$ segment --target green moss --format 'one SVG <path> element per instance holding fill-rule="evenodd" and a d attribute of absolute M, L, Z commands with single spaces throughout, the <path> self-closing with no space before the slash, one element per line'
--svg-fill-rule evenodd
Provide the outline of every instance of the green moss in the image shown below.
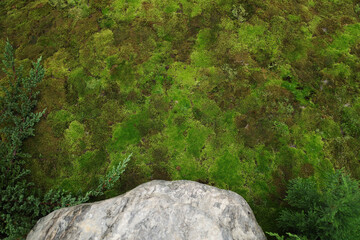
<path fill-rule="evenodd" d="M 76 152 L 82 149 L 84 149 L 84 143 L 85 129 L 84 125 L 79 122 L 75 120 L 71 122 L 68 129 L 66 129 L 64 134 L 65 140 L 65 144 L 69 147 L 68 151 L 71 152 Z"/>
<path fill-rule="evenodd" d="M 205 142 L 209 134 L 209 130 L 199 124 L 195 122 L 193 126 L 187 131 L 187 139 L 186 137 L 187 145 L 187 152 L 189 152 L 193 157 L 198 158 L 200 157 L 201 150 L 205 147 Z"/>
<path fill-rule="evenodd" d="M 113 81 L 117 83 L 121 89 L 127 90 L 127 91 L 131 89 L 132 86 L 133 88 L 134 78 L 134 74 L 133 65 L 131 62 L 125 61 L 118 61 L 113 63 L 115 64 L 111 64 L 111 59 L 108 64 L 111 65 L 110 70 L 110 81 Z"/>
<path fill-rule="evenodd" d="M 113 50 L 114 36 L 112 30 L 106 29 L 92 35 L 87 43 L 84 47 L 79 50 L 79 54 L 80 62 L 84 69 L 88 70 L 92 76 L 99 76 L 99 73 L 103 70 L 106 65 L 105 60 L 107 56 L 111 55 Z"/>
<path fill-rule="evenodd" d="M 344 106 L 342 113 L 342 126 L 344 129 L 345 133 L 346 133 L 354 137 L 359 137 L 360 135 L 360 117 L 359 113 L 360 109 L 360 98 L 357 98 L 354 102 L 352 106 Z"/>
<path fill-rule="evenodd" d="M 198 71 L 199 70 L 195 67 L 184 64 L 180 62 L 176 62 L 172 64 L 170 69 L 169 70 L 168 74 L 173 76 L 174 80 L 174 82 L 176 86 L 183 86 L 187 88 L 192 87 L 196 85 L 198 81 L 197 77 Z M 204 60 L 200 58 L 200 60 L 199 58 L 200 64 Z M 179 90 L 175 89 L 175 85 L 174 87 L 174 91 L 178 92 Z M 205 59 L 205 64 L 206 64 L 206 60 Z"/>
<path fill-rule="evenodd" d="M 203 51 L 193 51 L 190 57 L 191 59 L 192 64 L 197 67 L 208 67 L 212 66 L 212 60 L 211 56 L 209 52 L 205 50 L 201 50 Z"/>
<path fill-rule="evenodd" d="M 61 137 L 64 133 L 65 129 L 66 129 L 69 127 L 70 121 L 71 123 L 74 119 L 74 116 L 69 112 L 65 110 L 61 110 L 52 112 L 48 115 L 47 119 L 51 125 L 52 128 L 55 136 L 57 137 Z"/>
<path fill-rule="evenodd" d="M 120 151 L 126 148 L 127 145 L 137 143 L 140 139 L 141 136 L 136 124 L 139 124 L 139 119 L 134 117 L 123 123 L 119 124 L 116 125 L 113 129 L 112 139 L 111 140 L 108 146 L 108 150 L 111 152 L 116 151 Z"/>
<path fill-rule="evenodd" d="M 69 75 L 68 81 L 70 89 L 68 90 L 73 91 L 73 94 L 78 95 L 76 96 L 82 97 L 85 95 L 87 88 L 86 90 L 88 83 L 91 87 L 91 83 L 89 78 L 82 67 L 80 67 L 71 71 L 71 72 Z"/>
<path fill-rule="evenodd" d="M 29 2 L 0 0 L 0 28 L 4 33 L 0 40 L 0 48 L 7 36 L 18 47 L 16 52 L 17 60 L 29 69 L 31 60 L 42 54 L 47 71 L 45 79 L 39 87 L 40 93 L 38 109 L 47 108 L 48 115 L 36 127 L 36 136 L 26 143 L 26 147 L 33 156 L 29 162 L 34 182 L 43 188 L 62 187 L 75 192 L 78 188 L 88 189 L 97 184 L 98 177 L 133 151 L 133 156 L 121 182 L 106 196 L 114 196 L 152 179 L 189 179 L 236 191 L 244 196 L 254 210 L 258 220 L 266 231 L 276 230 L 273 221 L 282 205 L 281 198 L 285 195 L 287 182 L 294 177 L 312 175 L 320 179 L 321 169 L 344 168 L 356 177 L 360 177 L 359 150 L 359 126 L 357 97 L 359 90 L 359 25 L 356 3 L 350 0 L 338 1 L 257 1 L 198 0 L 192 1 L 130 0 L 102 1 L 38 0 Z"/>
<path fill-rule="evenodd" d="M 334 61 L 338 57 L 342 55 L 348 55 L 349 53 L 349 49 L 353 46 L 359 42 L 360 30 L 360 24 L 358 23 L 356 24 L 352 24 L 345 27 L 345 31 L 343 33 L 339 33 L 328 47 L 324 53 L 325 54 L 330 57 L 334 58 Z"/>
<path fill-rule="evenodd" d="M 261 32 L 263 31 L 260 26 L 260 28 L 254 29 L 254 32 L 252 32 L 251 28 L 250 28 L 245 32 L 249 31 L 250 35 L 251 34 L 248 40 L 246 40 L 249 49 L 250 47 L 250 52 L 255 53 L 255 60 L 259 62 L 262 66 L 271 67 L 277 59 L 279 56 L 279 50 L 278 48 L 279 44 L 278 39 L 269 33 L 265 32 Z M 241 38 L 246 38 L 246 36 L 242 33 L 238 36 Z M 256 33 L 256 34 L 255 37 L 253 33 Z M 243 45 L 242 44 L 241 42 L 239 46 Z M 259 40 L 256 39 L 259 38 Z M 251 37 L 253 36 L 254 38 Z M 255 46 L 254 44 L 255 41 Z"/>
<path fill-rule="evenodd" d="M 245 180 L 243 177 L 243 171 L 247 171 L 249 169 L 242 169 L 240 166 L 240 160 L 237 156 L 233 154 L 228 151 L 224 151 L 222 155 L 216 159 L 216 164 L 211 170 L 212 181 L 214 181 L 218 187 L 226 189 L 230 189 L 239 192 L 244 193 L 244 189 L 240 186 L 244 186 Z"/>
<path fill-rule="evenodd" d="M 128 1 L 122 0 L 118 0 L 113 2 L 113 17 L 118 21 L 130 21 L 140 14 L 140 9 L 142 5 L 142 0 L 134 0 Z"/>

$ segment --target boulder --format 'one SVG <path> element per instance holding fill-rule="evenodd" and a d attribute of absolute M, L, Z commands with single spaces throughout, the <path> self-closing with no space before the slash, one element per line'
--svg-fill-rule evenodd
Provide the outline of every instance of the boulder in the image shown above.
<path fill-rule="evenodd" d="M 113 240 L 117 239 L 148 240 L 164 239 L 165 240 L 188 239 L 192 240 L 201 239 L 212 240 L 227 239 L 262 240 L 267 238 L 258 224 L 250 207 L 241 196 L 233 192 L 191 181 L 164 181 L 156 180 L 141 185 L 130 191 L 120 196 L 97 202 L 83 204 L 57 210 L 40 219 L 28 235 L 26 240 L 59 239 L 70 240 L 87 239 L 98 240 L 102 239 Z"/>

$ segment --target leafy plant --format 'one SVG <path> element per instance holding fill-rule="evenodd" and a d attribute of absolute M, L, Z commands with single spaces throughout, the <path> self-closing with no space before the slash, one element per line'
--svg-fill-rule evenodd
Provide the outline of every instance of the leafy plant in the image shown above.
<path fill-rule="evenodd" d="M 4 59 L 3 62 L 4 66 L 3 70 L 7 75 L 7 86 L 1 86 L 4 93 L 0 98 L 1 113 L 0 124 L 1 127 L 0 132 L 2 140 L 0 146 L 0 172 L 0 194 L 1 198 L 0 205 L 0 234 L 7 236 L 14 236 L 23 234 L 32 223 L 31 218 L 38 216 L 40 211 L 37 205 L 32 205 L 35 198 L 31 189 L 32 184 L 26 181 L 25 177 L 30 173 L 23 167 L 25 158 L 30 156 L 22 152 L 22 148 L 23 140 L 30 136 L 34 136 L 34 130 L 33 126 L 38 122 L 45 111 L 34 113 L 32 111 L 37 102 L 35 97 L 40 93 L 34 89 L 44 76 L 44 70 L 40 64 L 41 57 L 34 63 L 28 77 L 22 77 L 23 66 L 15 67 L 15 61 L 14 50 L 8 41 L 5 47 Z"/>
<path fill-rule="evenodd" d="M 279 220 L 279 225 L 286 231 L 305 236 L 310 240 L 314 239 L 345 239 L 359 239 L 360 235 L 360 197 L 359 182 L 351 178 L 341 170 L 334 171 L 325 174 L 324 180 L 317 182 L 315 178 L 306 178 L 308 179 L 299 178 L 291 181 L 288 190 L 286 200 L 291 207 L 282 211 Z"/>
<path fill-rule="evenodd" d="M 110 190 L 114 185 L 120 178 L 121 174 L 124 172 L 127 165 L 130 160 L 130 158 L 132 155 L 131 153 L 129 156 L 122 161 L 121 160 L 117 166 L 112 168 L 105 176 L 100 178 L 98 187 L 94 190 L 88 192 L 87 194 L 97 197 L 97 196 L 101 196 L 103 195 L 105 191 Z"/>
<path fill-rule="evenodd" d="M 109 171 L 105 178 L 101 178 L 100 182 L 96 190 L 90 191 L 83 195 L 75 196 L 61 189 L 56 190 L 52 189 L 44 194 L 34 188 L 34 184 L 26 179 L 30 171 L 24 168 L 26 158 L 31 156 L 22 151 L 23 141 L 30 136 L 34 136 L 34 126 L 39 120 L 46 110 L 36 113 L 32 113 L 37 103 L 36 97 L 39 93 L 36 89 L 37 84 L 41 82 L 44 76 L 45 71 L 40 63 L 41 57 L 34 63 L 28 77 L 23 77 L 22 73 L 23 67 L 16 67 L 15 62 L 14 50 L 8 41 L 6 42 L 3 64 L 6 67 L 2 69 L 7 75 L 7 86 L 2 86 L 3 96 L 0 96 L 1 115 L 0 120 L 0 134 L 1 139 L 0 148 L 0 229 L 0 237 L 7 239 L 18 239 L 24 237 L 39 217 L 41 217 L 58 208 L 70 206 L 85 202 L 89 200 L 91 196 L 95 197 L 103 195 L 105 191 L 110 189 L 124 171 L 131 155 L 130 155 L 116 167 Z M 83 132 L 83 126 L 74 120 L 65 134 L 69 140 L 72 148 Z"/>

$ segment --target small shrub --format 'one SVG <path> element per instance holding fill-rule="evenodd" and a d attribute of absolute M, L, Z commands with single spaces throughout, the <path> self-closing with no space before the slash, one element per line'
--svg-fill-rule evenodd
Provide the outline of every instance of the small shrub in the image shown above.
<path fill-rule="evenodd" d="M 291 207 L 282 211 L 279 220 L 279 225 L 287 232 L 291 232 L 297 234 L 306 236 L 310 240 L 315 240 L 320 239 L 325 240 L 343 240 L 360 239 L 360 197 L 359 182 L 351 178 L 341 170 L 325 174 L 324 179 L 318 182 L 313 178 L 299 178 L 291 181 L 287 193 L 286 200 Z"/>

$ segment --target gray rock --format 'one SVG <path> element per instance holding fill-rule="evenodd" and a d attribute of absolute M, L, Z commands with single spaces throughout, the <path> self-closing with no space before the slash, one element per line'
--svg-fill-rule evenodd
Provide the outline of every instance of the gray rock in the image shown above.
<path fill-rule="evenodd" d="M 120 196 L 98 202 L 83 204 L 67 208 L 59 209 L 40 219 L 28 235 L 26 240 L 57 239 L 75 240 L 80 239 L 106 239 L 110 240 L 121 239 L 162 239 L 166 240 L 187 239 L 193 240 L 200 239 L 212 240 L 227 239 L 244 239 L 248 240 L 257 239 L 262 240 L 266 238 L 262 230 L 258 225 L 251 209 L 245 200 L 236 193 L 191 181 L 160 181 L 156 180 L 143 184 L 132 190 Z"/>

